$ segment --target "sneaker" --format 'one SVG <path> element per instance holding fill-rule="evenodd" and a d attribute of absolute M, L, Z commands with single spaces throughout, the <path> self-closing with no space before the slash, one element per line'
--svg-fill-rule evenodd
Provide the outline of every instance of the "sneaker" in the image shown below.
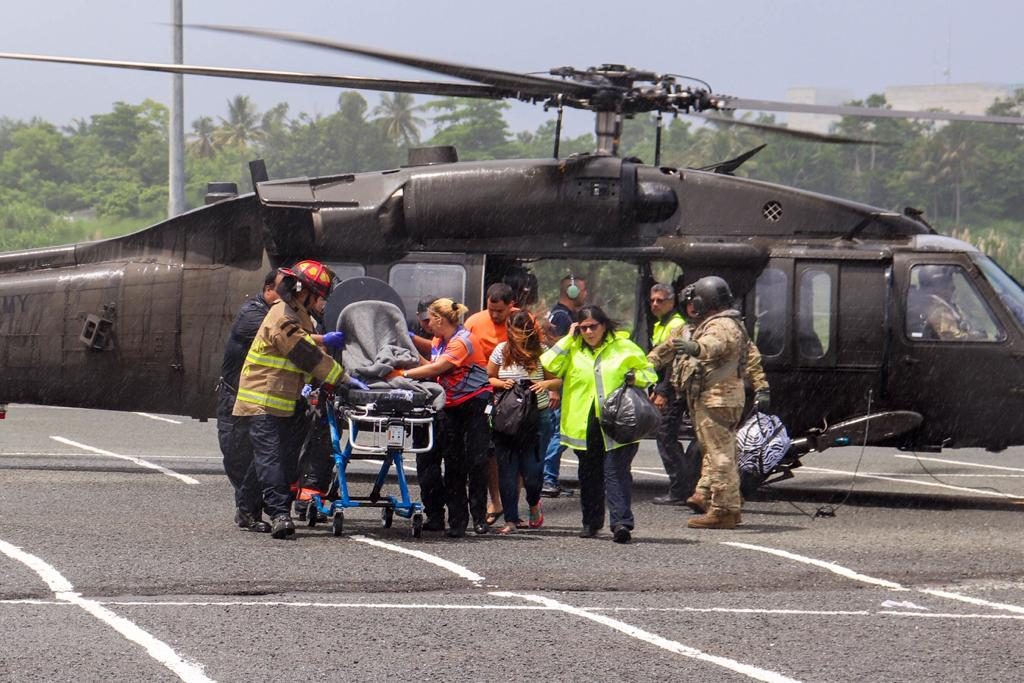
<path fill-rule="evenodd" d="M 560 496 L 561 492 L 561 487 L 557 484 L 544 483 L 542 487 L 541 494 L 544 497 L 556 498 Z"/>
<path fill-rule="evenodd" d="M 271 536 L 276 539 L 282 539 L 295 533 L 295 525 L 290 516 L 286 512 L 275 516 L 272 520 L 271 529 Z"/>
<path fill-rule="evenodd" d="M 620 525 L 613 530 L 613 541 L 616 543 L 623 544 L 628 543 L 631 539 L 631 533 L 630 529 L 624 526 Z"/>
<path fill-rule="evenodd" d="M 234 519 L 235 524 L 240 528 L 248 530 L 256 523 L 256 518 L 249 512 L 241 508 L 236 508 Z"/>

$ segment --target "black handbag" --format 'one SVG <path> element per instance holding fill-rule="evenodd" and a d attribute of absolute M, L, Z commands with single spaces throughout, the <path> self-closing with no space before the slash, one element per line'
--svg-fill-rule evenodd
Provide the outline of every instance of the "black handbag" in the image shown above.
<path fill-rule="evenodd" d="M 532 381 L 528 380 L 520 380 L 515 383 L 511 389 L 501 390 L 496 393 L 491 422 L 493 431 L 504 436 L 524 439 L 531 435 L 536 436 L 539 422 L 539 412 L 537 407 L 536 396 L 530 388 Z"/>
<path fill-rule="evenodd" d="M 610 394 L 602 405 L 600 423 L 605 433 L 618 444 L 627 444 L 652 435 L 656 432 L 662 415 L 643 390 L 635 386 L 624 384 Z"/>

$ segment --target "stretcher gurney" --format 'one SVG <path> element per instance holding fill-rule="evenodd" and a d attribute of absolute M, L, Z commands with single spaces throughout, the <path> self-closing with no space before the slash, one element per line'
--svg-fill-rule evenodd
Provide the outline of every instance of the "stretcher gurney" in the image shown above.
<path fill-rule="evenodd" d="M 411 498 L 405 471 L 405 455 L 429 451 L 434 445 L 435 414 L 443 405 L 443 393 L 437 385 L 392 376 L 392 370 L 418 365 L 419 355 L 409 339 L 404 314 L 392 301 L 401 301 L 394 292 L 378 291 L 380 287 L 390 289 L 387 284 L 370 278 L 356 278 L 345 282 L 332 294 L 328 304 L 328 326 L 346 332 L 346 344 L 341 360 L 348 372 L 370 385 L 369 391 L 342 386 L 324 407 L 330 432 L 335 469 L 336 496 L 312 495 L 307 521 L 308 526 L 315 526 L 320 513 L 331 520 L 332 533 L 339 537 L 344 531 L 344 509 L 366 507 L 380 508 L 382 527 L 390 528 L 395 514 L 411 520 L 412 536 L 420 537 L 423 525 L 423 506 Z M 368 496 L 358 496 L 351 493 L 347 477 L 348 466 L 353 459 L 381 459 L 381 466 Z M 384 300 L 352 301 L 332 316 L 332 301 L 337 312 L 337 295 L 357 297 L 366 296 L 367 286 Z M 383 490 L 393 466 L 397 481 L 398 495 L 384 495 Z"/>

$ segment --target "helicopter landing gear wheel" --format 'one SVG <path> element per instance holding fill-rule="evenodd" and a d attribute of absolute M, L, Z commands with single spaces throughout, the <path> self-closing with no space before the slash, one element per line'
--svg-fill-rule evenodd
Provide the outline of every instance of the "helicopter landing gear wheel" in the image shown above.
<path fill-rule="evenodd" d="M 422 534 L 423 526 L 423 515 L 420 513 L 415 513 L 412 517 L 412 536 L 415 538 L 420 538 Z"/>
<path fill-rule="evenodd" d="M 334 513 L 332 520 L 332 535 L 336 537 L 343 535 L 344 525 L 344 513 L 339 510 Z"/>
<path fill-rule="evenodd" d="M 392 527 L 394 514 L 394 509 L 390 507 L 386 507 L 381 509 L 381 521 L 382 527 L 387 529 Z"/>

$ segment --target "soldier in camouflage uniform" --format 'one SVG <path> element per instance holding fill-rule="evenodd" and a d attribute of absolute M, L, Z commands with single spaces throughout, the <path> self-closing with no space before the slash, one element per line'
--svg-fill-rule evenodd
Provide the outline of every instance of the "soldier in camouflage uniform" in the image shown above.
<path fill-rule="evenodd" d="M 655 367 L 664 367 L 672 361 L 671 381 L 677 392 L 685 394 L 702 454 L 701 480 L 686 504 L 706 514 L 691 519 L 687 525 L 693 528 L 734 528 L 740 520 L 739 478 L 736 463 L 736 430 L 742 417 L 745 401 L 745 382 L 749 367 L 759 409 L 767 411 L 769 400 L 768 385 L 760 364 L 760 355 L 747 336 L 738 312 L 732 309 L 732 295 L 725 280 L 707 276 L 685 291 L 688 316 L 699 324 L 675 330 L 668 341 L 652 350 L 649 357 Z"/>

